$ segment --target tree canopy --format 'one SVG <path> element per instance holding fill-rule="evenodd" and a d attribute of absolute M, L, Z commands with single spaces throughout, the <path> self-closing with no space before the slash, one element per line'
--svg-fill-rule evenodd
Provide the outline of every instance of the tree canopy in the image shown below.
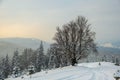
<path fill-rule="evenodd" d="M 89 53 L 93 52 L 97 52 L 96 45 L 94 41 L 95 39 L 95 32 L 91 31 L 90 24 L 88 24 L 88 20 L 84 17 L 82 16 L 78 16 L 78 18 L 77 19 L 70 22 L 62 26 L 62 29 L 61 29 L 58 27 L 57 26 L 57 31 L 55 35 L 54 40 L 56 41 L 55 44 L 57 45 L 57 49 L 61 51 L 60 52 L 59 54 L 61 54 L 64 58 L 64 56 L 66 57 L 68 62 L 69 62 L 73 65 L 80 59 L 88 56 L 89 54 Z"/>

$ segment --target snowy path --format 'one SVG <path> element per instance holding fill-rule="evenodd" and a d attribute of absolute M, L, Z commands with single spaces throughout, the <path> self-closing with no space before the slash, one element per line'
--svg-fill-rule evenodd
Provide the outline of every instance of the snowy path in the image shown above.
<path fill-rule="evenodd" d="M 24 74 L 24 79 L 21 79 L 21 77 L 17 78 L 10 78 L 5 80 L 114 80 L 113 75 L 116 70 L 120 69 L 120 67 L 115 66 L 111 63 L 102 63 L 102 65 L 100 66 L 98 66 L 98 63 L 86 63 L 82 64 L 78 65 L 80 66 L 76 66 L 74 67 L 70 66 L 62 68 L 55 69 L 53 70 L 49 70 L 47 74 L 45 71 L 37 73 L 32 75 L 30 79 L 30 76 L 25 76 Z"/>

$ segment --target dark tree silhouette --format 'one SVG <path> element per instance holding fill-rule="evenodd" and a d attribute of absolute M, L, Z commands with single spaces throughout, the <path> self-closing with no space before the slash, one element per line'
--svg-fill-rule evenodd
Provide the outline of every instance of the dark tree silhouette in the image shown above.
<path fill-rule="evenodd" d="M 97 52 L 96 45 L 94 41 L 95 37 L 95 32 L 92 32 L 90 28 L 90 24 L 88 24 L 88 20 L 85 17 L 81 16 L 77 16 L 79 17 L 75 20 L 70 22 L 69 23 L 62 26 L 62 28 L 61 30 L 58 26 L 54 39 L 56 41 L 55 44 L 57 45 L 57 49 L 60 50 L 59 55 L 60 53 L 63 57 L 68 58 L 66 59 L 68 63 L 69 62 L 74 66 L 77 62 L 80 59 L 88 56 L 90 54 L 88 53 Z"/>
<path fill-rule="evenodd" d="M 119 60 L 120 59 L 116 58 L 116 62 L 115 65 L 119 66 L 120 62 L 119 64 Z"/>

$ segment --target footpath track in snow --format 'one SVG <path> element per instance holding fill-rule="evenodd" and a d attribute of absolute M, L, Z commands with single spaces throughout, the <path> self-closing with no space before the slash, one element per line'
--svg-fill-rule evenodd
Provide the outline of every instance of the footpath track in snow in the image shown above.
<path fill-rule="evenodd" d="M 94 63 L 82 63 L 77 66 L 74 67 L 72 66 L 65 67 L 51 70 L 47 71 L 47 74 L 46 71 L 41 71 L 43 72 L 36 73 L 32 75 L 31 74 L 31 79 L 30 76 L 27 76 L 25 74 L 23 79 L 21 77 L 17 78 L 10 78 L 5 80 L 113 80 L 114 80 L 113 76 L 114 72 L 116 72 L 119 68 L 120 70 L 120 67 L 113 65 L 112 63 L 104 62 L 101 63 L 101 66 L 98 65 L 98 62 Z"/>

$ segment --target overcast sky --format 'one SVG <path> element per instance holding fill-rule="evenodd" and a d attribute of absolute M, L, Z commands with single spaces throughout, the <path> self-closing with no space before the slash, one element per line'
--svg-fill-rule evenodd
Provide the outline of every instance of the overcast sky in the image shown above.
<path fill-rule="evenodd" d="M 96 33 L 96 40 L 99 41 L 108 41 L 106 42 L 115 41 L 120 41 L 120 0 L 0 0 L 0 37 L 20 37 L 37 38 L 48 42 L 52 42 L 52 38 L 53 38 L 56 31 L 56 27 L 59 26 L 61 26 L 66 23 L 74 19 L 78 16 L 81 15 L 86 17 L 91 25 L 93 31 L 94 30 Z"/>

